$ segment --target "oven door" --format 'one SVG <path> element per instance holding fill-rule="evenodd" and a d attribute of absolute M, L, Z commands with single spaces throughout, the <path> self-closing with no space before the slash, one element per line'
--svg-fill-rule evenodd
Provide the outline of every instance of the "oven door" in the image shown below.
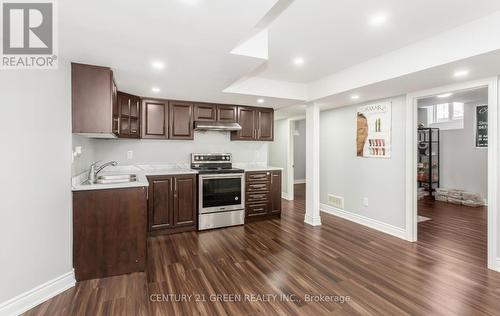
<path fill-rule="evenodd" d="M 244 173 L 239 174 L 199 175 L 199 213 L 202 214 L 235 210 L 240 210 L 244 209 Z"/>

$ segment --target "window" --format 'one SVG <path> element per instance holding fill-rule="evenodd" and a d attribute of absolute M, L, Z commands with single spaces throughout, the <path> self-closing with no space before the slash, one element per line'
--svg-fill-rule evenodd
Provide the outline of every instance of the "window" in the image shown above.
<path fill-rule="evenodd" d="M 449 104 L 447 103 L 443 103 L 445 104 L 439 104 L 435 105 L 436 118 L 435 122 L 444 122 L 449 121 Z"/>
<path fill-rule="evenodd" d="M 463 119 L 464 117 L 464 103 L 456 102 L 454 102 L 453 105 L 453 115 L 452 119 Z"/>
<path fill-rule="evenodd" d="M 440 128 L 444 130 L 449 129 L 463 129 L 464 123 L 464 103 L 460 102 L 454 102 L 452 103 L 444 103 L 427 106 L 423 107 L 427 110 L 427 125 L 430 127 L 436 127 Z"/>

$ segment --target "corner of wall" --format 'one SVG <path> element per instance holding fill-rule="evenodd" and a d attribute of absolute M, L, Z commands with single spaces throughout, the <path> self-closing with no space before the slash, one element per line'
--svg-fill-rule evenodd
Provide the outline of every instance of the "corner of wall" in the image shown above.
<path fill-rule="evenodd" d="M 75 286 L 76 282 L 74 273 L 74 269 L 43 284 L 21 294 L 7 301 L 0 304 L 0 315 L 19 315 L 27 311 L 49 299 Z"/>

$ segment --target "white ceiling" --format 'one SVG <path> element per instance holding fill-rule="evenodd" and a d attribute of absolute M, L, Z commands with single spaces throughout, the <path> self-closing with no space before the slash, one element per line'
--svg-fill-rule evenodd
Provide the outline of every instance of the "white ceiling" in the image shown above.
<path fill-rule="evenodd" d="M 226 89 L 234 83 L 254 78 L 270 90 L 293 91 L 299 86 L 290 83 L 296 82 L 301 85 L 299 90 L 307 90 L 306 84 L 335 72 L 483 16 L 500 9 L 500 0 L 421 0 L 417 1 L 383 0 L 378 1 L 366 0 L 333 1 L 321 0 L 153 0 L 146 2 L 127 0 L 58 1 L 60 19 L 59 28 L 60 55 L 70 61 L 109 66 L 113 69 L 119 89 L 134 94 L 175 99 L 269 106 L 279 108 L 302 103 L 298 98 L 289 97 L 284 93 L 266 93 L 265 104 L 257 104 L 258 95 L 250 90 Z M 232 54 L 232 50 L 261 29 L 269 30 L 268 60 Z M 388 13 L 388 24 L 376 29 L 368 25 L 369 16 L 382 11 Z M 306 63 L 298 68 L 291 65 L 291 58 L 301 55 Z M 167 66 L 161 71 L 152 69 L 151 62 L 155 60 L 162 60 Z M 160 87 L 161 92 L 156 94 L 151 91 L 152 86 Z M 266 84 L 267 78 L 273 79 L 278 84 Z"/>
<path fill-rule="evenodd" d="M 308 83 L 349 67 L 466 23 L 500 9 L 500 0 L 424 0 L 412 1 L 390 0 L 360 0 L 338 1 L 316 0 L 295 0 L 287 10 L 282 13 L 270 27 L 269 41 L 269 61 L 266 68 L 258 75 L 266 78 L 287 81 Z M 387 16 L 387 24 L 376 27 L 369 24 L 370 18 L 382 13 Z M 292 61 L 295 56 L 303 56 L 305 60 L 304 67 L 294 67 Z"/>

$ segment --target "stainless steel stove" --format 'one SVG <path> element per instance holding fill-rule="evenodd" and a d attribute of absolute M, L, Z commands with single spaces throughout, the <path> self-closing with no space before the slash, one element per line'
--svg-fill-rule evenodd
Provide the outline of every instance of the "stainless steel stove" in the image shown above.
<path fill-rule="evenodd" d="M 245 211 L 244 198 L 244 169 L 232 168 L 232 156 L 228 153 L 212 153 L 208 154 L 191 154 L 191 168 L 197 170 L 199 174 L 199 230 L 203 230 L 244 224 L 244 215 Z"/>

